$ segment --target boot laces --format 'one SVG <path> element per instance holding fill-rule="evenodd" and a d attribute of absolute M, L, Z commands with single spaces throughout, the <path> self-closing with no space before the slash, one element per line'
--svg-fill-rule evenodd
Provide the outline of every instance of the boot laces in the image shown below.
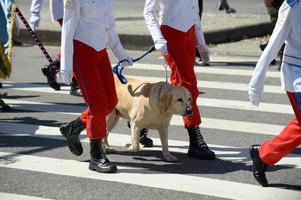
<path fill-rule="evenodd" d="M 206 142 L 205 142 L 200 130 L 199 127 L 195 127 L 194 129 L 195 135 L 195 144 L 196 144 L 200 147 L 205 147 L 207 146 Z"/>

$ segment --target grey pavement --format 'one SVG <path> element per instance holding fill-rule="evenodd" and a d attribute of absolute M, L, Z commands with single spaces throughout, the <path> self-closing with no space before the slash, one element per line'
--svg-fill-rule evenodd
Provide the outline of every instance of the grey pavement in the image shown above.
<path fill-rule="evenodd" d="M 270 32 L 272 27 L 270 23 L 270 19 L 261 0 L 248 1 L 244 0 L 238 1 L 232 0 L 234 1 L 229 1 L 230 5 L 236 8 L 237 12 L 233 14 L 227 14 L 222 11 L 216 11 L 215 6 L 217 1 L 204 1 L 204 11 L 202 19 L 202 23 L 205 36 L 207 43 L 212 44 L 222 43 L 266 35 Z M 114 3 L 114 12 L 116 20 L 116 28 L 123 44 L 128 49 L 146 49 L 152 44 L 152 40 L 145 24 L 142 12 L 143 12 L 144 1 L 130 0 L 125 1 L 115 0 Z M 50 45 L 60 45 L 60 25 L 50 20 L 49 5 L 49 0 L 44 0 L 44 2 L 41 14 L 41 22 L 38 30 L 38 34 L 44 43 Z M 30 17 L 30 1 L 19 1 L 19 8 L 28 21 Z M 28 43 L 32 43 L 30 36 L 21 21 L 21 29 L 19 39 L 24 42 Z"/>
<path fill-rule="evenodd" d="M 83 140 L 84 154 L 78 158 L 71 154 L 66 146 L 64 139 L 59 135 L 58 128 L 62 123 L 75 119 L 85 107 L 81 98 L 68 95 L 69 88 L 65 87 L 60 91 L 52 91 L 46 84 L 40 69 L 47 61 L 39 49 L 35 46 L 13 47 L 13 72 L 9 81 L 3 81 L 4 87 L 0 90 L 2 94 L 6 93 L 4 100 L 14 108 L 13 112 L 5 113 L 0 113 L 0 177 L 0 199 L 17 199 L 17 195 L 27 195 L 30 200 L 36 197 L 51 199 L 110 199 L 114 200 L 125 199 L 162 199 L 166 200 L 183 199 L 200 199 L 213 200 L 236 199 L 288 199 L 297 200 L 299 196 L 281 198 L 281 192 L 292 193 L 301 192 L 301 165 L 299 160 L 301 149 L 299 148 L 280 163 L 268 169 L 267 176 L 272 187 L 266 188 L 260 187 L 253 177 L 247 149 L 251 144 L 256 144 L 273 137 L 265 132 L 272 127 L 278 130 L 283 126 L 293 117 L 292 113 L 279 113 L 280 106 L 289 107 L 288 98 L 283 94 L 266 91 L 263 101 L 258 110 L 254 107 L 249 106 L 247 91 L 243 89 L 235 90 L 236 85 L 246 88 L 255 64 L 261 52 L 257 45 L 261 39 L 257 38 L 210 46 L 211 56 L 211 65 L 207 67 L 195 67 L 197 78 L 200 83 L 200 103 L 199 107 L 203 119 L 202 132 L 205 139 L 219 157 L 213 161 L 203 161 L 186 157 L 188 136 L 183 126 L 179 124 L 172 124 L 169 128 L 170 150 L 179 159 L 179 163 L 167 163 L 162 160 L 160 143 L 155 143 L 155 147 L 150 149 L 142 148 L 141 152 L 133 153 L 125 152 L 123 145 L 129 141 L 130 130 L 126 127 L 126 122 L 121 120 L 114 130 L 117 138 L 110 138 L 110 143 L 117 148 L 118 153 L 108 155 L 110 159 L 118 165 L 121 172 L 104 181 L 105 175 L 96 173 L 88 178 L 89 144 Z M 141 79 L 157 78 L 164 81 L 165 69 L 159 70 L 164 61 L 157 52 L 153 52 L 132 67 L 126 68 L 125 76 L 134 76 Z M 278 88 L 280 84 L 279 73 L 276 66 L 271 66 L 266 82 L 271 87 Z M 59 46 L 45 46 L 51 55 L 55 55 L 59 50 Z M 156 131 L 151 130 L 148 135 L 157 142 L 159 136 Z M 140 56 L 145 51 L 128 51 L 134 57 Z M 149 178 L 154 178 L 156 185 L 152 188 L 142 182 L 150 183 Z M 177 188 L 176 183 L 180 182 L 178 176 L 184 177 L 186 181 Z M 271 110 L 263 112 L 264 104 L 271 106 Z M 168 175 L 174 177 L 169 184 L 165 184 Z M 184 190 L 188 181 L 189 187 L 193 192 Z M 132 175 L 136 176 L 130 183 L 126 182 Z M 116 63 L 113 55 L 109 52 L 112 63 Z M 9 198 L 1 195 L 10 194 L 15 196 Z M 52 134 L 56 134 L 58 138 L 48 138 Z M 26 164 L 33 159 L 38 162 L 31 164 Z M 254 124 L 261 128 L 257 130 L 253 129 Z M 119 176 L 125 176 L 119 181 L 115 181 Z M 73 174 L 66 174 L 74 170 L 78 172 Z M 29 156 L 26 161 L 21 159 L 25 156 Z M 236 198 L 236 195 L 243 192 L 242 196 Z M 211 181 L 205 188 L 205 181 Z M 38 132 L 46 134 L 38 136 Z M 61 163 L 61 167 L 57 167 L 57 163 Z M 2 156 L 9 153 L 10 157 Z M 50 167 L 50 172 L 44 169 Z M 209 185 L 213 190 L 208 190 Z M 174 141 L 182 143 L 171 143 Z M 278 194 L 274 193 L 277 189 Z"/>

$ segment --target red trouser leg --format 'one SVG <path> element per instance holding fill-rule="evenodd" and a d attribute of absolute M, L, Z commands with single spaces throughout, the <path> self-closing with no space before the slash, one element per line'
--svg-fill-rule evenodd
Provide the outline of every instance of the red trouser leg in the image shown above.
<path fill-rule="evenodd" d="M 260 146 L 259 153 L 260 157 L 263 161 L 265 163 L 269 165 L 273 165 L 290 152 L 294 150 L 297 146 L 301 144 L 301 134 L 300 123 L 301 119 L 300 104 L 298 104 L 298 100 L 299 101 L 301 102 L 300 93 L 293 93 L 287 92 L 287 94 L 290 100 L 292 106 L 295 113 L 296 118 L 293 118 L 286 126 L 281 132 L 280 134 L 275 137 L 271 140 L 265 142 Z"/>
<path fill-rule="evenodd" d="M 107 53 L 105 49 L 97 52 L 91 47 L 83 43 L 78 41 L 74 41 L 74 73 L 77 79 L 85 101 L 88 106 L 88 108 L 82 113 L 81 118 L 86 125 L 87 134 L 90 139 L 100 139 L 105 137 L 106 133 L 106 115 L 111 112 L 117 103 L 117 98 L 113 76 L 110 62 Z"/>
<path fill-rule="evenodd" d="M 185 128 L 188 128 L 197 126 L 201 123 L 201 119 L 197 104 L 197 99 L 199 92 L 197 86 L 197 81 L 194 70 L 195 54 L 195 31 L 193 27 L 186 32 L 182 32 L 174 29 L 170 27 L 164 25 L 160 27 L 164 37 L 167 41 L 168 53 L 165 59 L 169 66 L 171 70 L 171 75 L 170 80 L 173 85 L 177 85 L 186 87 L 190 92 L 192 96 L 193 112 L 192 116 L 183 117 Z"/>
<path fill-rule="evenodd" d="M 61 27 L 63 23 L 63 19 L 61 18 L 62 19 L 58 19 L 57 21 L 60 25 Z M 60 62 L 61 58 L 61 53 L 60 51 L 57 55 L 57 58 Z"/>

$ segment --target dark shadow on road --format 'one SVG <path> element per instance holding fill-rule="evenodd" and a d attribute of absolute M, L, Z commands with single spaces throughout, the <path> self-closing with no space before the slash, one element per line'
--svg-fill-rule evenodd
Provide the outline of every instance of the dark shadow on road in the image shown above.
<path fill-rule="evenodd" d="M 210 62 L 210 66 L 207 67 L 214 66 L 233 66 L 246 67 L 250 67 L 254 68 L 256 66 L 256 62 L 246 61 L 230 62 L 225 61 L 223 62 Z"/>
<path fill-rule="evenodd" d="M 57 120 L 43 120 L 31 117 L 16 117 L 14 118 L 1 118 L 1 121 L 4 122 L 4 121 L 8 123 L 16 123 L 32 125 L 38 125 L 36 126 L 31 126 L 34 128 L 31 130 L 27 132 L 31 133 L 35 133 L 36 129 L 37 131 L 38 126 L 49 126 L 57 127 L 63 124 L 62 122 L 58 122 Z M 1 128 L 0 131 L 1 133 Z M 27 110 L 26 112 L 28 112 Z"/>
<path fill-rule="evenodd" d="M 268 187 L 274 187 L 284 189 L 299 190 L 301 191 L 301 185 L 293 185 L 278 183 L 273 183 L 268 185 L 270 186 Z"/>

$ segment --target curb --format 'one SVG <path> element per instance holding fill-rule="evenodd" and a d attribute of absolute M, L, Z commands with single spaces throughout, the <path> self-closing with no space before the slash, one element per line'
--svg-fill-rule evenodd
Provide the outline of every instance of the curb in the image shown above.
<path fill-rule="evenodd" d="M 205 32 L 204 34 L 207 44 L 216 44 L 237 41 L 248 38 L 261 37 L 270 34 L 274 26 L 270 23 L 259 23 L 261 24 L 250 25 L 233 28 Z M 153 43 L 153 41 L 150 35 L 124 34 L 119 34 L 120 39 L 123 45 L 126 49 L 135 50 L 144 50 L 149 48 Z M 38 30 L 37 34 L 41 40 L 42 43 L 46 45 L 56 46 L 60 46 L 60 39 L 61 35 L 60 31 L 44 30 Z M 20 29 L 20 34 L 17 39 L 23 43 L 28 44 L 34 44 L 34 43 L 29 33 L 26 29 Z"/>

